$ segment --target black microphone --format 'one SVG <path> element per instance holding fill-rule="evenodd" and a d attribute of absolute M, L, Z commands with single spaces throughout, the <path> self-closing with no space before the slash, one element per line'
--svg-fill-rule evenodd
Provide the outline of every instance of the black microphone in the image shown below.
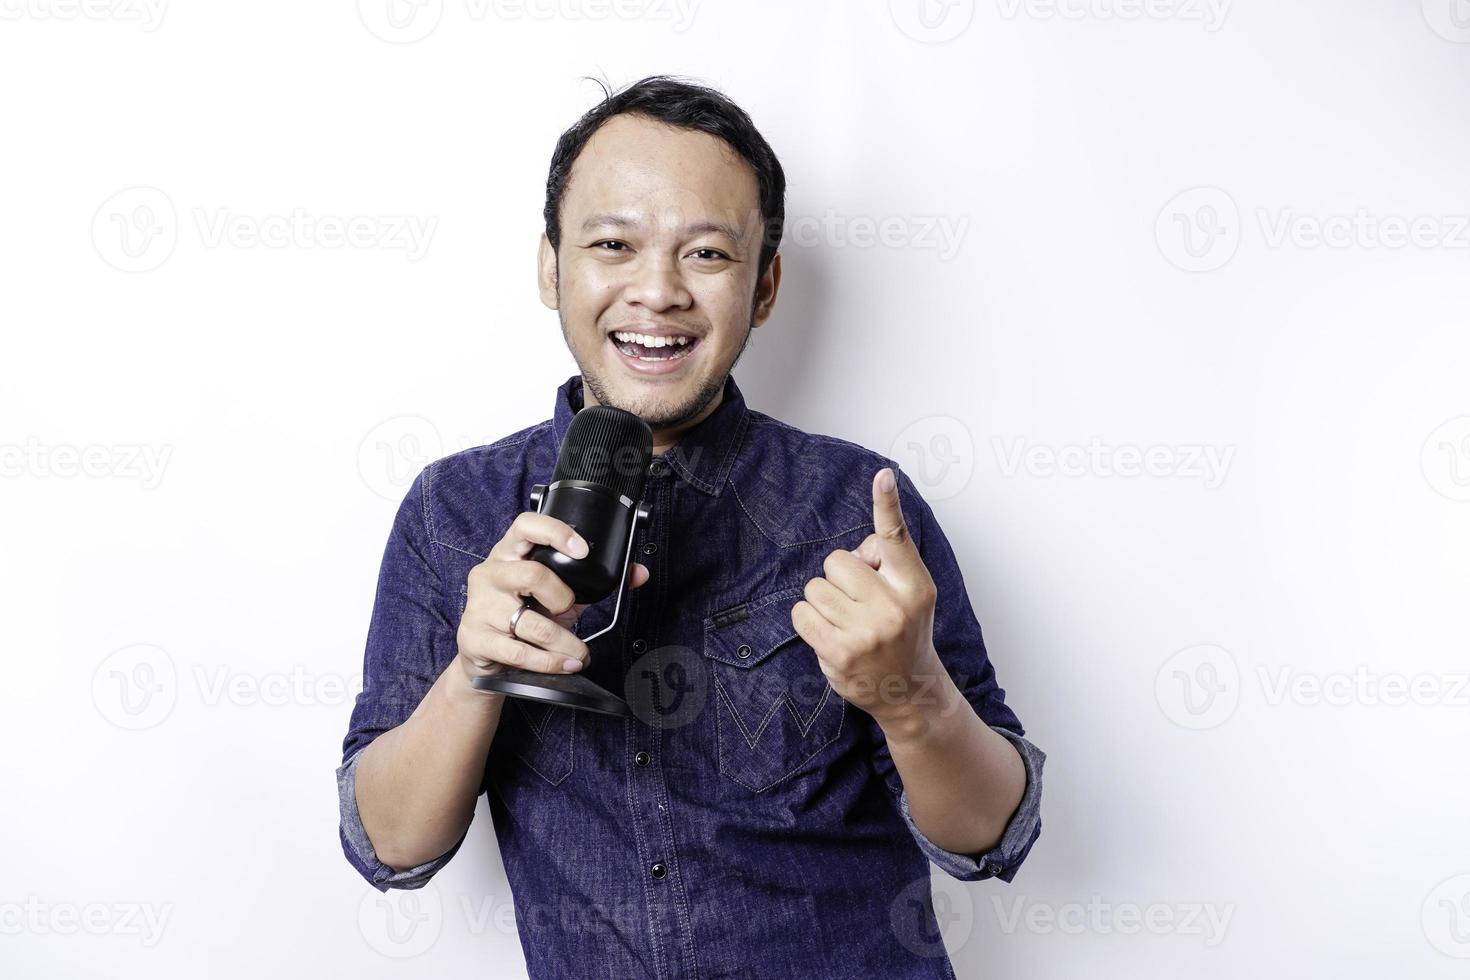
<path fill-rule="evenodd" d="M 577 603 L 593 603 L 601 600 L 619 586 L 626 567 L 625 554 L 631 539 L 652 455 L 652 432 L 647 423 L 633 413 L 607 406 L 591 406 L 575 414 L 562 444 L 551 484 L 544 490 L 544 499 L 533 489 L 532 504 L 541 512 L 557 518 L 574 528 L 590 547 L 586 558 L 575 559 L 545 545 L 535 545 L 527 557 L 546 565 L 574 590 Z"/>
<path fill-rule="evenodd" d="M 632 541 L 637 528 L 650 515 L 642 497 L 652 456 L 652 432 L 647 423 L 634 414 L 614 407 L 597 405 L 584 408 L 574 416 L 562 444 L 550 484 L 534 486 L 530 502 L 535 511 L 553 516 L 571 526 L 589 544 L 587 557 L 576 559 L 545 545 L 535 545 L 526 557 L 544 564 L 573 590 L 576 604 L 594 604 L 617 590 L 619 594 L 609 625 L 584 639 L 585 643 L 615 626 L 630 565 Z M 626 701 L 580 674 L 550 674 L 509 667 L 493 675 L 473 679 L 474 688 L 623 717 L 635 717 Z M 523 604 L 542 612 L 531 596 Z"/>

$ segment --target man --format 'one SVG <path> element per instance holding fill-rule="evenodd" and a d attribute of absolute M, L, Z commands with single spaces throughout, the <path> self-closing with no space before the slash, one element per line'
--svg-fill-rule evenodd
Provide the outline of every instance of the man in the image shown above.
<path fill-rule="evenodd" d="M 344 851 L 377 889 L 420 887 L 458 851 L 480 794 L 487 793 L 531 977 L 953 977 L 938 933 L 928 881 L 928 859 L 959 879 L 1012 878 L 1038 835 L 1043 753 L 1029 742 L 996 681 L 955 558 L 930 508 L 892 461 L 845 440 L 802 432 L 748 407 L 730 372 L 754 330 L 771 316 L 779 285 L 784 173 L 745 112 L 716 91 L 659 75 L 612 94 L 559 139 L 549 176 L 538 279 L 580 372 L 558 388 L 551 420 L 427 465 L 402 502 L 383 560 L 358 696 L 338 773 Z M 525 557 L 539 543 L 578 558 L 587 552 L 568 524 L 527 510 L 531 486 L 547 482 L 574 412 L 594 404 L 634 411 L 654 429 L 655 453 L 644 496 L 652 517 L 635 535 L 636 563 L 615 629 L 584 644 L 611 621 L 615 596 L 583 607 L 547 567 Z M 646 707 L 635 721 L 479 691 L 470 681 L 510 665 L 545 672 L 576 671 Z M 511 622 L 526 595 L 538 604 Z"/>

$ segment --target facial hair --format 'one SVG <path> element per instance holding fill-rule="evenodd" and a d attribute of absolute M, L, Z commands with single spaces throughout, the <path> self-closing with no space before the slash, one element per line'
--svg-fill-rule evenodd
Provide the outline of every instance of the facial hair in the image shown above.
<path fill-rule="evenodd" d="M 636 414 L 655 430 L 676 428 L 697 417 L 723 391 L 727 378 L 749 345 L 754 326 L 753 316 L 748 326 L 740 349 L 730 366 L 721 376 L 703 381 L 693 394 L 680 404 L 633 405 L 620 403 L 599 375 L 590 371 L 577 355 L 565 317 L 558 283 L 558 318 L 565 342 L 577 362 L 585 388 L 592 393 L 598 404 L 616 407 Z"/>

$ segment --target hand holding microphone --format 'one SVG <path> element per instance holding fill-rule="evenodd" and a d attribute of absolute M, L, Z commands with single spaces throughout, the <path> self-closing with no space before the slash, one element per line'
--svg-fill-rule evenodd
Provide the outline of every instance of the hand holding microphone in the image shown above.
<path fill-rule="evenodd" d="M 587 556 L 586 544 L 571 526 L 551 515 L 529 511 L 520 513 L 483 562 L 471 569 L 467 581 L 467 603 L 457 631 L 458 660 L 469 677 L 489 676 L 509 666 L 546 673 L 570 673 L 581 669 L 588 658 L 588 646 L 570 630 L 588 604 L 574 602 L 574 591 L 545 564 L 526 557 L 538 544 L 576 560 Z M 635 562 L 629 571 L 629 586 L 636 589 L 647 581 L 650 573 L 646 567 Z M 527 596 L 535 600 L 535 605 L 520 615 L 512 637 L 509 623 Z M 574 537 L 580 542 L 581 551 L 570 543 Z"/>
<path fill-rule="evenodd" d="M 473 603 L 476 615 L 467 634 L 463 621 L 460 630 L 472 656 L 471 686 L 479 690 L 627 718 L 636 717 L 627 701 L 578 672 L 589 660 L 587 642 L 616 628 L 626 588 L 640 586 L 650 576 L 647 568 L 630 560 L 635 537 L 652 512 L 642 499 L 652 456 L 652 429 L 637 415 L 611 406 L 595 405 L 575 414 L 564 436 L 551 482 L 534 486 L 530 498 L 535 512 L 521 513 L 484 562 L 470 573 L 482 579 L 472 596 L 467 593 L 466 621 Z M 570 630 L 586 606 L 616 595 L 608 625 L 582 639 Z"/>

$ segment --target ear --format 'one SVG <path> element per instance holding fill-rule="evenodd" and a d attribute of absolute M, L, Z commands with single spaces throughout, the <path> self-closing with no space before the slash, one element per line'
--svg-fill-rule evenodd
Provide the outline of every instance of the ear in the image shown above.
<path fill-rule="evenodd" d="M 779 288 L 781 276 L 781 257 L 778 251 L 773 257 L 770 265 L 757 287 L 752 315 L 752 325 L 758 327 L 772 314 Z"/>
<path fill-rule="evenodd" d="M 537 261 L 538 269 L 537 274 L 539 291 L 541 300 L 546 307 L 553 310 L 558 309 L 557 284 L 559 271 L 557 255 L 544 231 L 540 237 Z"/>

